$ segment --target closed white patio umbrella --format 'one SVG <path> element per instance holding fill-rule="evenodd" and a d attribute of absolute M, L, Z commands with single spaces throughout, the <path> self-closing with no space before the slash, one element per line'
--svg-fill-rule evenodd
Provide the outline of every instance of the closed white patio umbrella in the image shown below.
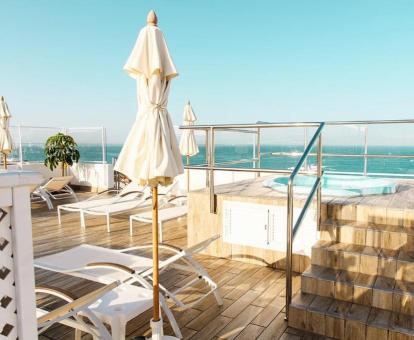
<path fill-rule="evenodd" d="M 3 156 L 4 168 L 7 169 L 7 157 L 12 151 L 13 147 L 12 142 L 12 138 L 9 129 L 9 121 L 11 117 L 7 104 L 3 96 L 1 96 L 0 99 L 0 151 Z"/>
<path fill-rule="evenodd" d="M 198 154 L 199 150 L 195 137 L 194 130 L 188 129 L 184 129 L 181 136 L 179 146 L 180 151 L 183 156 L 186 156 L 186 160 L 187 166 L 189 163 L 189 158 Z M 184 108 L 183 121 L 183 125 L 186 126 L 194 125 L 197 119 L 195 114 L 189 101 Z M 187 170 L 187 191 L 189 191 L 190 183 L 189 185 L 190 179 L 190 172 L 191 171 Z"/>
<path fill-rule="evenodd" d="M 147 16 L 147 26 L 141 29 L 135 45 L 124 67 L 125 72 L 137 81 L 137 88 L 138 110 L 136 121 L 133 125 L 120 153 L 115 169 L 141 185 L 148 185 L 152 187 L 153 212 L 152 226 L 153 244 L 153 280 L 154 300 L 153 317 L 151 321 L 152 339 L 174 339 L 163 335 L 163 331 L 159 305 L 158 230 L 158 185 L 168 185 L 172 183 L 175 177 L 183 172 L 183 166 L 172 122 L 167 109 L 168 97 L 172 79 L 178 75 L 174 64 L 169 53 L 162 31 L 157 26 L 157 18 L 153 10 Z"/>

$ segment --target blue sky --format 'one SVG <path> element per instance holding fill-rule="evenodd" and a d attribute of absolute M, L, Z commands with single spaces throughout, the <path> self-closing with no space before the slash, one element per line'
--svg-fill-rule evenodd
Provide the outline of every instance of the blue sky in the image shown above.
<path fill-rule="evenodd" d="M 167 0 L 161 1 L 113 0 L 39 0 L 35 1 L 1 0 L 2 16 L 0 66 L 0 94 L 6 97 L 13 115 L 14 123 L 60 126 L 107 126 L 110 142 L 122 142 L 135 118 L 136 106 L 134 81 L 121 70 L 151 7 L 155 9 L 180 75 L 174 80 L 169 107 L 174 123 L 180 124 L 184 103 L 190 98 L 201 123 L 216 123 L 268 121 L 299 121 L 412 118 L 414 114 L 414 0 L 364 0 L 334 1 L 330 0 L 254 1 L 229 0 L 189 1 Z"/>

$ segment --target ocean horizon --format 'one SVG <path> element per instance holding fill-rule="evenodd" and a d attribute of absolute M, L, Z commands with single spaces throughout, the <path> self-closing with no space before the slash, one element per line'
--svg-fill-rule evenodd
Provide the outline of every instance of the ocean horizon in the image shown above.
<path fill-rule="evenodd" d="M 349 172 L 363 172 L 364 166 L 364 158 L 360 156 L 364 154 L 364 146 L 323 145 L 323 153 L 331 155 L 338 154 L 347 154 L 347 157 L 323 156 L 324 171 Z M 263 144 L 261 148 L 261 168 L 286 170 L 296 165 L 303 151 L 303 145 L 291 145 Z M 412 158 L 368 158 L 367 165 L 368 173 L 378 173 L 402 175 L 414 175 L 414 157 Z M 215 164 L 221 163 L 251 159 L 253 155 L 253 144 L 239 144 L 235 145 L 217 144 L 215 151 Z M 409 156 L 414 155 L 414 147 L 408 146 L 369 146 L 367 155 L 392 155 Z M 101 144 L 79 144 L 80 162 L 102 162 Z M 22 146 L 24 161 L 33 162 L 42 162 L 44 158 L 44 150 L 43 145 L 31 144 Z M 114 161 L 122 148 L 122 144 L 108 144 L 106 148 L 106 159 L 109 163 Z M 191 165 L 205 164 L 205 145 L 199 145 L 200 152 L 189 159 Z M 254 168 L 257 164 L 251 161 L 247 161 L 242 163 L 225 165 L 229 167 L 240 168 Z M 316 156 L 308 156 L 308 165 L 316 165 Z M 10 157 L 15 160 L 19 160 L 18 147 Z M 272 153 L 285 153 L 280 156 L 269 155 Z M 188 161 L 183 156 L 183 162 Z M 285 155 L 293 152 L 292 156 Z"/>

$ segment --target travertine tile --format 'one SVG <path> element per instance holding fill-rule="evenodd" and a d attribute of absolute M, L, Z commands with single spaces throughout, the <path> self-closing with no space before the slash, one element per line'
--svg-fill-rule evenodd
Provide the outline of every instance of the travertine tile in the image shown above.
<path fill-rule="evenodd" d="M 391 208 L 387 208 L 386 211 L 386 224 L 393 225 L 403 225 L 404 221 L 404 209 Z"/>
<path fill-rule="evenodd" d="M 345 330 L 345 339 L 348 340 L 362 339 L 365 337 L 366 329 L 366 324 L 368 316 L 370 311 L 370 307 L 353 304 L 349 310 L 346 315 Z"/>
<path fill-rule="evenodd" d="M 392 310 L 393 300 L 393 291 L 395 284 L 395 280 L 392 278 L 388 278 L 379 276 L 375 282 L 373 289 L 373 300 L 372 305 L 375 307 L 387 310 Z"/>
<path fill-rule="evenodd" d="M 290 307 L 289 318 L 289 326 L 300 329 L 307 329 L 307 309 L 315 297 L 314 295 L 303 293 L 299 293 L 292 298 L 292 302 Z"/>
<path fill-rule="evenodd" d="M 412 283 L 414 280 L 414 252 L 410 251 L 401 251 L 398 258 L 397 267 L 397 271 L 396 278 L 399 280 L 411 281 Z"/>
<path fill-rule="evenodd" d="M 372 288 L 377 276 L 360 273 L 355 280 L 354 283 L 353 302 L 364 305 L 372 305 Z"/>
<path fill-rule="evenodd" d="M 414 209 L 404 209 L 403 218 L 403 226 L 407 228 L 413 228 L 414 226 Z"/>
<path fill-rule="evenodd" d="M 367 246 L 376 247 L 381 247 L 382 233 L 380 230 L 372 229 L 368 229 L 366 232 L 366 244 Z"/>
<path fill-rule="evenodd" d="M 374 340 L 387 339 L 391 316 L 391 312 L 375 308 L 372 308 L 369 316 L 367 322 L 367 333 L 366 340 Z"/>
<path fill-rule="evenodd" d="M 316 296 L 315 298 L 309 306 L 307 312 L 307 329 L 313 333 L 321 335 L 325 335 L 325 314 L 328 309 L 331 305 L 333 301 L 331 298 Z"/>
<path fill-rule="evenodd" d="M 335 283 L 335 299 L 351 302 L 353 301 L 353 283 L 358 274 L 350 272 L 344 271 L 342 272 L 341 272 L 337 279 Z"/>
<path fill-rule="evenodd" d="M 365 247 L 361 254 L 360 255 L 360 272 L 366 274 L 372 275 L 376 275 L 378 273 L 378 269 L 379 261 L 378 256 L 380 251 L 374 248 L 369 247 Z"/>
<path fill-rule="evenodd" d="M 347 302 L 334 300 L 332 304 L 327 311 L 325 317 L 325 335 L 337 339 L 344 339 L 345 335 L 345 317 L 352 303 Z"/>
<path fill-rule="evenodd" d="M 371 208 L 363 205 L 358 205 L 356 208 L 356 220 L 359 222 L 368 222 L 369 220 L 369 209 Z"/>
<path fill-rule="evenodd" d="M 414 336 L 414 324 L 412 316 L 394 312 L 391 317 L 389 335 L 389 339 L 394 340 L 412 340 Z"/>
<path fill-rule="evenodd" d="M 397 232 L 392 232 L 384 231 L 382 232 L 381 243 L 381 247 L 386 249 L 390 249 L 397 250 L 403 246 L 407 240 L 406 238 L 406 234 L 399 233 Z"/>
<path fill-rule="evenodd" d="M 331 246 L 332 242 L 326 241 L 319 241 L 312 247 L 311 252 L 311 263 L 316 265 L 325 266 L 327 261 L 326 249 L 330 244 Z"/>
<path fill-rule="evenodd" d="M 393 301 L 393 310 L 396 312 L 414 315 L 414 283 L 405 281 L 397 280 L 394 288 Z"/>
<path fill-rule="evenodd" d="M 388 250 L 382 249 L 381 251 L 381 255 L 379 258 L 379 270 L 378 275 L 394 278 L 398 278 L 396 277 L 397 269 L 397 265 L 398 251 L 392 250 Z"/>

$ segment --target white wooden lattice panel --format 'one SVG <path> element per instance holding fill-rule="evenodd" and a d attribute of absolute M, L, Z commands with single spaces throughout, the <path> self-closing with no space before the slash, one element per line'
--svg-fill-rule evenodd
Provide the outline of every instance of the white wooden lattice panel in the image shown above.
<path fill-rule="evenodd" d="M 16 302 L 16 293 L 14 275 L 14 265 L 12 249 L 12 237 L 10 213 L 10 208 L 5 208 L 0 208 L 0 339 L 17 339 L 17 325 Z"/>

